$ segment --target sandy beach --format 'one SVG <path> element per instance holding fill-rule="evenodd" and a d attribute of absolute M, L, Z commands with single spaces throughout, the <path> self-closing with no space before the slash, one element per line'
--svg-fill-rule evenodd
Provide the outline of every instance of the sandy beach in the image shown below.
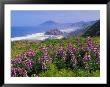
<path fill-rule="evenodd" d="M 11 38 L 11 41 L 15 41 L 24 40 L 38 40 L 42 41 L 46 39 L 60 39 L 64 37 L 61 35 L 46 35 L 43 33 L 35 33 L 37 34 L 25 35 L 27 36 L 17 37 Z"/>

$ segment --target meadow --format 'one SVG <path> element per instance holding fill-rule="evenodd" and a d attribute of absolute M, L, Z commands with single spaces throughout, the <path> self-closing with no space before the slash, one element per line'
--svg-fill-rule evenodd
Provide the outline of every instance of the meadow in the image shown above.
<path fill-rule="evenodd" d="M 44 41 L 27 41 L 29 40 L 13 41 L 11 43 L 11 76 L 14 77 L 99 77 L 100 75 L 100 37 L 96 36 L 98 37 L 72 37 L 60 39 L 48 39 Z"/>

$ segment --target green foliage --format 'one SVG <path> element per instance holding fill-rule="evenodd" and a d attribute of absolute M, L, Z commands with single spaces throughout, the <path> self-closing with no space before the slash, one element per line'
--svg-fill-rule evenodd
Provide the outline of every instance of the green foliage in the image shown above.
<path fill-rule="evenodd" d="M 54 64 L 50 64 L 49 67 L 49 69 L 41 72 L 39 74 L 40 77 L 89 77 L 93 76 L 96 77 L 100 76 L 100 71 L 98 70 L 90 72 L 88 71 L 90 70 L 80 69 L 73 69 L 75 70 L 69 69 L 63 69 L 65 68 L 58 70 L 57 68 Z"/>
<path fill-rule="evenodd" d="M 50 64 L 48 65 L 49 69 L 40 73 L 39 76 L 44 77 L 68 77 L 75 76 L 75 73 L 71 70 L 67 69 L 63 69 L 59 70 L 57 68 L 54 64 Z"/>
<path fill-rule="evenodd" d="M 55 65 L 53 64 L 48 64 L 48 70 L 45 70 L 40 73 L 39 76 L 44 77 L 50 77 L 55 76 L 56 72 L 58 71 Z"/>
<path fill-rule="evenodd" d="M 82 69 L 78 69 L 76 70 L 77 74 L 76 76 L 79 77 L 94 77 L 92 76 L 96 77 L 100 75 L 99 73 L 101 72 L 99 70 L 95 71 L 91 71 L 91 72 L 88 70 Z"/>
<path fill-rule="evenodd" d="M 91 37 L 96 36 L 100 36 L 100 20 L 99 20 L 88 29 L 87 30 L 84 34 L 83 36 L 93 36 Z"/>
<path fill-rule="evenodd" d="M 50 40 L 50 39 L 43 41 L 34 42 L 32 41 L 20 41 L 10 42 L 12 43 L 11 45 L 11 49 L 12 47 L 11 52 L 12 58 L 15 58 L 16 56 L 17 55 L 25 52 L 26 50 L 31 48 L 31 49 L 36 51 L 36 55 L 31 59 L 36 63 L 33 66 L 32 70 L 30 70 L 29 74 L 28 72 L 29 76 L 30 76 L 34 74 L 37 74 L 38 76 L 45 77 L 88 77 L 93 76 L 95 77 L 100 76 L 100 65 L 96 64 L 95 60 L 96 56 L 95 54 L 91 52 L 92 60 L 88 62 L 85 62 L 81 59 L 84 57 L 85 53 L 85 51 L 81 49 L 79 50 L 81 51 L 77 51 L 73 54 L 75 54 L 75 58 L 77 59 L 77 67 L 73 68 L 70 60 L 71 60 L 70 54 L 66 51 L 67 53 L 66 58 L 67 58 L 65 63 L 60 56 L 54 56 L 56 55 L 56 51 L 60 45 L 64 45 L 63 46 L 65 49 L 69 43 L 74 44 L 74 47 L 78 49 L 79 48 L 81 48 L 81 46 L 77 44 L 77 38 L 75 37 L 71 37 L 69 38 L 65 38 L 58 40 L 60 39 L 54 39 Z M 41 63 L 40 65 L 39 60 L 42 56 L 43 54 L 39 49 L 43 46 L 45 46 L 49 47 L 49 49 L 48 52 L 51 59 L 52 57 L 52 62 L 47 64 L 47 70 L 41 70 Z M 100 42 L 100 38 L 98 37 L 92 37 L 94 45 L 95 44 L 99 44 Z M 83 45 L 84 45 L 85 42 L 85 38 L 84 37 L 80 37 L 80 44 Z M 23 65 L 22 64 L 18 64 L 17 67 L 23 67 Z M 87 66 L 90 68 L 85 69 L 85 66 Z M 50 48 L 49 46 L 51 46 Z"/>

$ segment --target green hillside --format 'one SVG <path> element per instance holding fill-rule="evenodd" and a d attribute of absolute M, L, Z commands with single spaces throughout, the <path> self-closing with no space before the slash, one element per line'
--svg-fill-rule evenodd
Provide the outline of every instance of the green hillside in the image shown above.
<path fill-rule="evenodd" d="M 91 37 L 95 36 L 99 36 L 100 34 L 100 20 L 99 20 L 89 28 L 87 29 L 83 35 L 84 36 L 93 36 Z"/>

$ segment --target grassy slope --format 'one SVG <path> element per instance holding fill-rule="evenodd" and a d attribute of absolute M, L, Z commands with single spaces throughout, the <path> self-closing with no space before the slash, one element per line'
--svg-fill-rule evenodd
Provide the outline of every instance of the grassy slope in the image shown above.
<path fill-rule="evenodd" d="M 17 54 L 20 54 L 24 52 L 28 49 L 30 48 L 36 51 L 36 53 L 39 49 L 41 47 L 45 45 L 47 46 L 51 45 L 55 46 L 53 47 L 56 48 L 60 46 L 61 44 L 65 46 L 63 47 L 66 47 L 68 43 L 71 43 L 75 45 L 76 47 L 77 45 L 76 38 L 74 37 L 70 37 L 72 38 L 67 38 L 66 40 L 65 38 L 58 40 L 60 39 L 48 40 L 40 42 L 26 41 L 19 41 L 11 42 L 11 54 L 13 59 Z M 93 37 L 93 42 L 95 43 L 96 42 L 100 43 L 100 41 L 99 37 Z M 85 40 L 85 38 L 81 37 L 80 38 L 80 42 L 83 44 Z"/>
<path fill-rule="evenodd" d="M 14 57 L 18 54 L 21 54 L 26 51 L 26 50 L 30 48 L 36 51 L 37 52 L 39 52 L 39 48 L 45 45 L 47 46 L 52 45 L 53 45 L 53 50 L 49 50 L 49 55 L 51 55 L 51 58 L 54 54 L 54 52 L 62 43 L 64 47 L 66 47 L 68 43 L 72 43 L 73 44 L 77 47 L 78 47 L 76 42 L 76 38 L 74 37 L 70 37 L 72 38 L 68 38 L 66 39 L 64 38 L 60 40 L 56 39 L 52 40 L 48 40 L 40 42 L 24 41 L 20 41 L 12 42 L 11 50 L 12 58 L 16 58 Z M 40 71 L 39 76 L 44 76 L 46 77 L 51 76 L 62 77 L 69 76 L 67 77 L 72 76 L 77 77 L 77 76 L 81 77 L 100 76 L 100 71 L 98 70 L 91 73 L 90 74 L 88 70 L 80 70 L 76 69 L 78 70 L 64 69 L 58 70 L 54 64 L 50 64 L 52 65 L 49 65 L 50 69 L 44 72 L 43 70 L 41 73 Z M 94 43 L 96 42 L 100 43 L 100 41 L 99 37 L 93 37 L 93 41 Z M 85 40 L 85 38 L 81 37 L 80 40 L 81 43 L 83 44 Z"/>

